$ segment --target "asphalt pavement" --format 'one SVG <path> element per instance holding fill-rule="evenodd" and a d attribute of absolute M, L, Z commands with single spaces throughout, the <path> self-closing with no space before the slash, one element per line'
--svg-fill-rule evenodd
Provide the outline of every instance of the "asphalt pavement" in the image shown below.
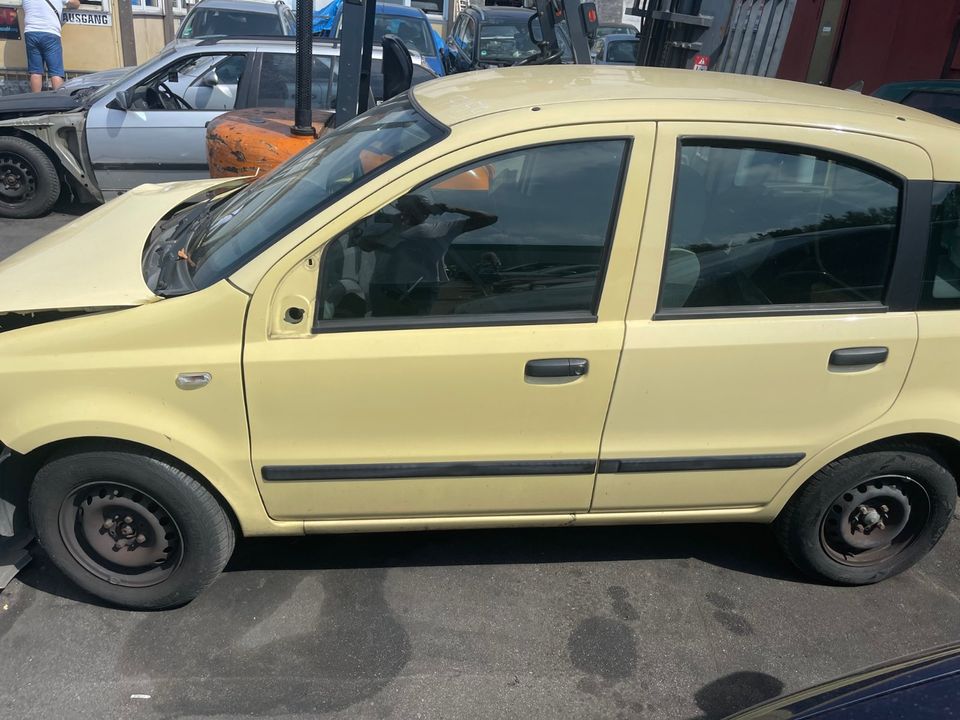
<path fill-rule="evenodd" d="M 655 720 L 720 718 L 755 702 L 896 657 L 960 638 L 960 521 L 955 521 L 935 551 L 911 571 L 875 586 L 847 589 L 813 584 L 800 577 L 779 552 L 767 527 L 717 525 L 501 530 L 242 540 L 226 572 L 196 602 L 172 611 L 141 613 L 108 608 L 72 586 L 40 552 L 0 596 L 0 718 L 188 717 L 347 718 L 353 719 L 640 718 Z M 76 210 L 36 221 L 0 221 L 0 256 L 71 219 Z"/>

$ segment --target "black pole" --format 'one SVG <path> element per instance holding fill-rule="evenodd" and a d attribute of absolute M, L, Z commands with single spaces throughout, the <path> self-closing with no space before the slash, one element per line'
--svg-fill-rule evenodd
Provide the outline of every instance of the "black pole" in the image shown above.
<path fill-rule="evenodd" d="M 296 135 L 316 135 L 312 122 L 312 53 L 313 39 L 312 35 L 313 17 L 313 9 L 312 0 L 297 0 L 296 33 L 296 98 L 294 122 L 291 132 Z"/>
<path fill-rule="evenodd" d="M 370 86 L 370 73 L 376 4 L 375 0 L 345 0 L 342 7 L 341 40 L 337 89 L 336 114 L 335 122 L 338 127 L 368 109 Z"/>

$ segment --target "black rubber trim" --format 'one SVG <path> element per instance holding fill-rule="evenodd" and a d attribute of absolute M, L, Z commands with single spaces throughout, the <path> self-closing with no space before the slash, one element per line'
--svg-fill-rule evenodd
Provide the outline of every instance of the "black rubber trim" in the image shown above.
<path fill-rule="evenodd" d="M 889 311 L 888 307 L 881 303 L 832 303 L 828 304 L 766 305 L 748 306 L 724 306 L 697 308 L 682 308 L 662 310 L 655 313 L 653 320 L 712 319 L 719 318 L 750 317 L 775 317 L 852 314 L 885 313 Z"/>
<path fill-rule="evenodd" d="M 260 470 L 264 481 L 306 481 L 347 480 L 437 477 L 507 476 L 520 475 L 559 475 L 592 474 L 596 471 L 596 461 L 592 459 L 578 460 L 538 461 L 497 461 L 378 464 L 325 465 L 307 466 L 265 466 Z"/>
<path fill-rule="evenodd" d="M 588 311 L 557 311 L 559 312 L 506 313 L 418 316 L 387 318 L 323 320 L 313 326 L 312 332 L 316 334 L 381 331 L 434 328 L 465 328 L 491 326 L 542 325 L 555 324 L 598 323 L 598 317 Z"/>
<path fill-rule="evenodd" d="M 668 458 L 653 458 L 609 460 L 600 460 L 599 469 L 600 474 L 621 473 L 644 473 L 667 472 L 785 468 L 794 466 L 804 459 L 805 453 L 784 453 L 778 454 L 703 456 Z"/>
<path fill-rule="evenodd" d="M 916 311 L 920 302 L 921 290 L 931 225 L 933 182 L 912 180 L 907 182 L 904 189 L 897 245 L 892 272 L 885 300 L 891 311 Z"/>

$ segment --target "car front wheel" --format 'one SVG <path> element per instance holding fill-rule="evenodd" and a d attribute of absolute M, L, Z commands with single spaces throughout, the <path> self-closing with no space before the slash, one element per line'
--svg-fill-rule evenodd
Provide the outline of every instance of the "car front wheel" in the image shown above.
<path fill-rule="evenodd" d="M 217 499 L 192 476 L 158 455 L 142 454 L 122 448 L 72 452 L 55 456 L 40 469 L 29 494 L 30 515 L 39 541 L 53 562 L 80 587 L 112 604 L 139 609 L 157 609 L 185 604 L 214 580 L 229 559 L 235 542 L 232 524 Z"/>
<path fill-rule="evenodd" d="M 854 454 L 835 461 L 813 476 L 788 503 L 775 522 L 775 532 L 785 552 L 802 571 L 818 579 L 840 584 L 855 585 L 874 583 L 906 570 L 934 547 L 946 529 L 953 514 L 957 498 L 957 482 L 941 460 L 923 448 L 910 446 Z"/>
<path fill-rule="evenodd" d="M 54 206 L 61 192 L 61 185 L 57 169 L 53 162 L 37 145 L 21 137 L 7 136 L 0 136 L 0 217 L 13 218 L 32 218 L 46 214 Z"/>

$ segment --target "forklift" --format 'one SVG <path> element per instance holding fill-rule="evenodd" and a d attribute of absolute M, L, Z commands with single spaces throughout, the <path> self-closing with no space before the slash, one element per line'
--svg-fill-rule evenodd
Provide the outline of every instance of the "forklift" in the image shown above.
<path fill-rule="evenodd" d="M 296 98 L 294 111 L 275 108 L 254 108 L 227 113 L 212 121 L 207 127 L 207 153 L 211 177 L 240 177 L 268 172 L 333 128 L 343 125 L 375 104 L 370 88 L 370 81 L 376 0 L 343 0 L 342 12 L 341 50 L 335 111 L 313 110 L 311 102 L 312 68 L 312 0 L 297 0 L 296 55 Z M 556 30 L 562 25 L 570 42 L 574 63 L 591 64 L 590 46 L 598 25 L 598 15 L 595 3 L 576 0 L 532 0 L 534 12 L 527 25 L 530 36 L 539 53 L 518 63 L 522 65 L 554 64 L 562 61 L 562 52 Z M 408 50 L 399 37 L 388 34 L 383 37 L 384 100 L 410 89 L 414 66 Z M 538 18 L 540 27 L 539 37 L 533 27 Z"/>

